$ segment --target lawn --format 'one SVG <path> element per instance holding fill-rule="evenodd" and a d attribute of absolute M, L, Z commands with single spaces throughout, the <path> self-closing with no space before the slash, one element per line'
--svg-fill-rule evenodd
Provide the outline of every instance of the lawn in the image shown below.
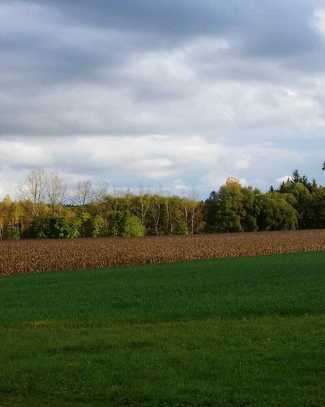
<path fill-rule="evenodd" d="M 177 264 L 67 273 L 32 274 L 0 279 L 0 406 L 42 407 L 129 406 L 230 406 L 293 406 L 325 406 L 325 253 L 305 253 L 273 256 L 202 261 Z"/>

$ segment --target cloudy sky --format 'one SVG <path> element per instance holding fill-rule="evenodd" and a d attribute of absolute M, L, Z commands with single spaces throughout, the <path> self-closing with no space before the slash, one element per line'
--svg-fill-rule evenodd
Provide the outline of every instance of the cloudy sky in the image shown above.
<path fill-rule="evenodd" d="M 196 191 L 203 196 L 218 186 L 229 176 L 236 176 L 244 182 L 265 189 L 298 168 L 320 182 L 325 182 L 320 166 L 325 159 L 325 0 L 69 0 L 0 0 L 0 196 L 15 191 L 30 169 L 49 168 L 64 174 L 68 182 L 89 179 L 124 188 L 156 188 L 178 193 Z"/>

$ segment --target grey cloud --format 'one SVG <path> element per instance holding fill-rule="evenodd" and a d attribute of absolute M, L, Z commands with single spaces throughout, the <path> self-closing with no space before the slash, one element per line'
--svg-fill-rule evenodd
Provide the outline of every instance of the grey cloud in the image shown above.
<path fill-rule="evenodd" d="M 218 1 L 212 0 L 160 0 L 156 1 L 148 0 L 110 0 L 95 0 L 90 3 L 86 0 L 71 1 L 49 0 L 42 0 L 37 3 L 60 10 L 63 16 L 67 16 L 75 22 L 93 26 L 145 34 L 163 44 L 186 39 L 199 35 L 228 36 L 234 39 L 234 43 L 245 50 L 259 55 L 278 56 L 285 56 L 316 48 L 320 45 L 320 38 L 313 28 L 311 22 L 316 3 L 311 0 L 277 0 L 271 1 L 249 0 L 245 1 L 239 0 Z"/>
<path fill-rule="evenodd" d="M 258 183 L 271 182 L 273 162 L 263 165 L 269 153 L 277 164 L 276 177 L 287 175 L 296 164 L 308 173 L 308 167 L 316 175 L 325 128 L 324 37 L 313 24 L 314 12 L 324 2 L 312 0 L 69 0 L 12 0 L 0 2 L 0 139 L 12 142 L 17 154 L 5 165 L 16 173 L 44 163 L 74 174 L 104 177 L 106 172 L 123 184 L 139 184 L 142 179 L 148 184 L 147 173 L 167 183 L 176 178 L 180 184 L 202 183 L 203 189 L 212 183 L 213 178 L 222 180 L 226 175 L 240 175 L 249 181 L 256 180 L 256 173 L 265 173 Z M 135 160 L 138 165 L 124 170 L 111 153 L 101 159 L 90 149 L 76 150 L 75 139 L 95 140 L 97 136 L 102 136 L 102 148 L 115 149 L 122 163 Z M 192 156 L 185 162 L 183 146 L 198 147 L 193 137 L 199 137 L 204 147 L 198 164 Z M 153 149 L 143 139 L 152 140 L 153 135 L 162 135 L 173 140 L 175 156 L 169 151 L 161 152 L 163 142 L 153 141 Z M 144 144 L 143 154 L 138 150 L 134 154 L 124 146 L 133 139 Z M 50 152 L 49 157 L 42 159 L 38 148 L 47 137 L 52 137 L 46 146 Z M 232 148 L 239 163 L 249 161 L 250 165 L 237 167 L 228 158 Z M 209 150 L 216 151 L 216 158 L 210 159 Z M 110 143 L 105 144 L 103 136 L 110 136 Z M 219 145 L 223 153 L 219 156 L 215 145 Z M 0 182 L 2 174 L 7 170 L 0 166 Z M 55 149 L 55 143 L 63 145 L 61 149 Z M 120 154 L 123 149 L 130 151 L 126 155 Z M 5 144 L 8 152 L 11 145 Z"/>

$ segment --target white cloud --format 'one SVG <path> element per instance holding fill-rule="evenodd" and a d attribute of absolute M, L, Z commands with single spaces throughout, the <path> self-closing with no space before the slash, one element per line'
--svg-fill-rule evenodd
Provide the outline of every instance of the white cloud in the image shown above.
<path fill-rule="evenodd" d="M 265 189 L 285 172 L 294 170 L 297 163 L 307 160 L 312 163 L 314 157 L 303 156 L 301 153 L 271 146 L 255 145 L 246 146 L 226 145 L 200 137 L 182 139 L 165 136 L 130 136 L 121 138 L 96 136 L 96 137 L 61 138 L 59 143 L 54 138 L 34 140 L 27 139 L 23 142 L 11 141 L 1 142 L 0 147 L 5 153 L 0 165 L 0 183 L 2 196 L 6 191 L 14 193 L 29 170 L 35 168 L 48 168 L 57 171 L 64 176 L 68 184 L 72 184 L 83 179 L 91 179 L 95 182 L 104 181 L 115 187 L 127 189 L 142 188 L 161 189 L 170 193 L 187 193 L 194 190 L 203 197 L 219 186 L 231 175 L 240 179 L 243 185 L 252 184 Z"/>
<path fill-rule="evenodd" d="M 314 14 L 314 24 L 316 28 L 321 34 L 325 36 L 325 9 L 317 9 Z"/>
<path fill-rule="evenodd" d="M 46 166 L 51 165 L 51 160 L 43 146 L 36 144 L 27 143 L 23 141 L 18 141 L 0 140 L 1 163 L 0 166 L 3 165 L 15 167 L 15 166 L 24 167 L 33 167 L 35 164 L 39 166 Z"/>
<path fill-rule="evenodd" d="M 286 182 L 292 178 L 291 175 L 285 175 L 287 176 L 283 176 L 276 179 L 277 186 L 278 185 L 280 185 L 284 182 Z"/>

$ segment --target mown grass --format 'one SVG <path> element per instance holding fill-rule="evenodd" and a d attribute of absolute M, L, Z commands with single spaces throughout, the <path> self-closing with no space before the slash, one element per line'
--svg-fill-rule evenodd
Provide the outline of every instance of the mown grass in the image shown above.
<path fill-rule="evenodd" d="M 99 406 L 325 406 L 325 253 L 302 254 L 192 262 L 187 264 L 153 266 L 84 272 L 18 276 L 0 279 L 0 406 L 51 406 L 73 407 Z"/>

